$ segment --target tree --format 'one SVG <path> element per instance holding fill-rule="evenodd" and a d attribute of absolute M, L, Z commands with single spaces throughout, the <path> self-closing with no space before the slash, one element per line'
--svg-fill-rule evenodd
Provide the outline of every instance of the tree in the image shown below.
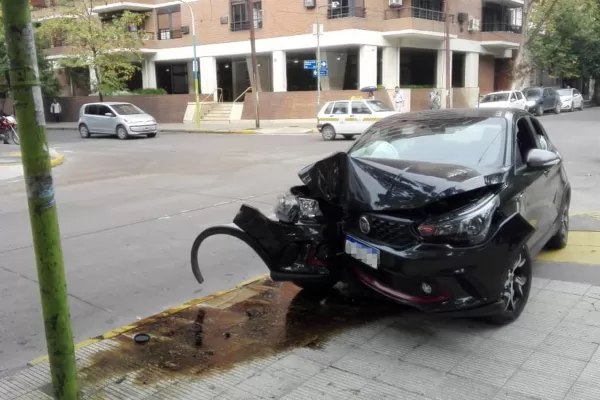
<path fill-rule="evenodd" d="M 139 68 L 135 63 L 142 60 L 141 48 L 142 26 L 147 15 L 127 11 L 107 16 L 101 16 L 92 12 L 93 0 L 67 0 L 59 3 L 59 15 L 42 23 L 40 30 L 48 40 L 59 40 L 66 44 L 67 49 L 60 61 L 61 66 L 68 68 L 89 68 L 95 76 L 95 80 L 90 82 L 93 91 L 98 93 L 102 102 L 104 94 L 125 89 L 125 85 Z"/>
<path fill-rule="evenodd" d="M 43 50 L 45 46 L 44 40 L 38 35 L 36 35 L 36 45 L 38 65 L 43 96 L 46 97 L 53 97 L 59 94 L 61 87 L 54 73 L 54 69 L 52 64 L 46 57 Z M 8 75 L 9 65 L 8 56 L 5 45 L 0 45 L 0 92 L 4 93 L 8 92 Z M 5 44 L 4 27 L 4 22 L 0 11 L 0 42 Z"/>

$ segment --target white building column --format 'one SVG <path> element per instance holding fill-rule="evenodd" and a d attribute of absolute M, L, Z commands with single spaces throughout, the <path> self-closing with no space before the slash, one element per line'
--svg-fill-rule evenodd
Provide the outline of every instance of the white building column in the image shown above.
<path fill-rule="evenodd" d="M 154 61 L 147 58 L 144 58 L 142 65 L 142 83 L 144 89 L 157 89 L 156 70 L 156 65 Z"/>
<path fill-rule="evenodd" d="M 287 92 L 287 60 L 285 51 L 273 51 L 272 54 L 272 84 L 273 92 Z"/>
<path fill-rule="evenodd" d="M 448 94 L 445 89 L 446 89 L 446 52 L 443 48 L 442 50 L 438 50 L 437 57 L 436 80 L 436 88 L 440 90 L 441 98 L 441 108 L 446 108 L 447 102 L 447 98 Z M 452 76 L 452 52 L 450 52 L 450 56 L 449 65 L 448 65 L 450 77 Z"/>
<path fill-rule="evenodd" d="M 217 76 L 217 65 L 215 57 L 201 57 L 199 58 L 200 92 L 203 94 L 210 94 L 214 92 L 216 99 L 217 95 L 215 91 L 218 87 Z"/>
<path fill-rule="evenodd" d="M 382 47 L 382 85 L 387 89 L 394 89 L 395 87 L 400 85 L 400 48 L 396 47 Z"/>
<path fill-rule="evenodd" d="M 465 54 L 464 84 L 465 88 L 475 88 L 479 87 L 479 53 L 470 52 Z"/>
<path fill-rule="evenodd" d="M 361 45 L 359 51 L 359 82 L 358 89 L 369 86 L 377 86 L 377 46 L 369 45 Z"/>

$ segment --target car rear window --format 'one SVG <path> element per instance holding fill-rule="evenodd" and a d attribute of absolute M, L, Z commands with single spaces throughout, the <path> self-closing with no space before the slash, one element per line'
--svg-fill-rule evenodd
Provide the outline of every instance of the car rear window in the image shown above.
<path fill-rule="evenodd" d="M 482 103 L 495 102 L 508 101 L 509 95 L 509 93 L 492 93 L 483 97 L 480 102 Z"/>

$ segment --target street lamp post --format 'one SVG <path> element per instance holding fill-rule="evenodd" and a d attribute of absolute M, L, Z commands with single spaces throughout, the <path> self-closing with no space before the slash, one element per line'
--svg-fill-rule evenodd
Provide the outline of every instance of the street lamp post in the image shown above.
<path fill-rule="evenodd" d="M 317 115 L 320 110 L 321 88 L 321 54 L 320 35 L 322 34 L 322 30 L 319 18 L 319 9 L 323 7 L 331 8 L 332 9 L 336 9 L 339 5 L 339 1 L 332 1 L 331 4 L 319 6 L 317 5 L 315 12 L 315 21 L 317 41 L 317 61 L 316 65 L 317 85 Z"/>
<path fill-rule="evenodd" d="M 191 15 L 192 27 L 192 35 L 193 57 L 193 67 L 194 81 L 195 107 L 194 118 L 196 122 L 197 126 L 200 126 L 200 111 L 199 88 L 199 61 L 197 57 L 196 33 L 195 20 L 195 16 L 192 8 L 188 2 L 184 0 L 178 0 L 187 6 L 189 10 Z"/>

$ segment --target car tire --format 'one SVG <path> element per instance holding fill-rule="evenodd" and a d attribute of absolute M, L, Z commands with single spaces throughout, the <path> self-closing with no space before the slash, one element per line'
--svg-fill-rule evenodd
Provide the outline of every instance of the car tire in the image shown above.
<path fill-rule="evenodd" d="M 128 134 L 126 129 L 123 125 L 119 125 L 116 130 L 117 136 L 120 140 L 125 140 L 129 138 L 129 134 Z"/>
<path fill-rule="evenodd" d="M 562 249 L 566 247 L 568 243 L 569 225 L 569 208 L 568 203 L 563 208 L 560 222 L 560 226 L 558 230 L 554 236 L 550 238 L 546 245 L 547 249 L 557 250 Z"/>
<path fill-rule="evenodd" d="M 561 110 L 561 108 L 560 103 L 556 103 L 556 104 L 553 110 L 554 114 L 560 114 Z"/>
<path fill-rule="evenodd" d="M 80 124 L 78 128 L 80 135 L 81 138 L 90 138 L 91 135 L 87 126 L 87 125 L 84 124 Z"/>
<path fill-rule="evenodd" d="M 354 135 L 343 135 L 343 138 L 347 140 L 352 140 L 354 137 Z"/>
<path fill-rule="evenodd" d="M 584 102 L 582 99 L 580 107 L 578 109 L 581 111 L 585 110 L 584 109 Z"/>
<path fill-rule="evenodd" d="M 146 136 L 149 138 L 155 138 L 157 135 L 157 133 L 151 133 Z"/>
<path fill-rule="evenodd" d="M 544 110 L 542 106 L 540 105 L 539 104 L 536 108 L 535 113 L 535 115 L 539 117 L 539 116 L 543 116 L 544 112 Z"/>
<path fill-rule="evenodd" d="M 504 310 L 498 314 L 490 316 L 484 318 L 487 322 L 496 325 L 503 325 L 510 324 L 518 318 L 524 309 L 527 303 L 531 289 L 532 275 L 532 268 L 533 262 L 529 251 L 525 245 L 518 254 L 516 259 L 512 260 L 508 269 L 503 290 L 500 298 L 503 302 Z"/>
<path fill-rule="evenodd" d="M 571 106 L 570 107 L 569 112 L 574 112 L 575 108 L 574 107 L 574 102 L 571 102 Z"/>
<path fill-rule="evenodd" d="M 324 140 L 328 141 L 330 140 L 334 140 L 336 136 L 336 132 L 332 125 L 326 125 L 321 129 L 321 133 Z"/>

